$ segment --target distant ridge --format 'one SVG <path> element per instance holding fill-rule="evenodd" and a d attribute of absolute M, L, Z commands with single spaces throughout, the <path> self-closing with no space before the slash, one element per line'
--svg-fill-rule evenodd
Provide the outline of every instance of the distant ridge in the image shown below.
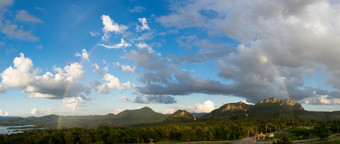
<path fill-rule="evenodd" d="M 267 98 L 258 102 L 254 105 L 249 105 L 242 102 L 226 104 L 204 116 L 203 119 L 211 119 L 215 120 L 226 119 L 231 119 L 254 118 L 261 118 L 261 119 L 265 118 L 270 119 L 292 119 L 325 120 L 340 120 L 340 112 L 319 112 L 307 111 L 302 107 L 303 106 L 294 100 L 290 99 L 283 100 L 273 97 L 271 98 Z"/>
<path fill-rule="evenodd" d="M 39 127 L 50 128 L 57 128 L 57 124 L 61 128 L 70 128 L 74 127 L 89 128 L 96 128 L 101 124 L 109 126 L 124 126 L 143 125 L 171 123 L 178 123 L 211 120 L 217 121 L 221 120 L 255 119 L 294 119 L 317 120 L 340 120 L 340 111 L 330 112 L 319 112 L 307 111 L 297 102 L 291 99 L 282 100 L 274 97 L 272 98 L 268 98 L 260 101 L 254 105 L 249 105 L 243 102 L 233 103 L 226 104 L 204 115 L 196 116 L 184 110 L 178 110 L 174 113 L 168 116 L 154 111 L 148 107 L 132 110 L 126 110 L 116 115 L 110 113 L 106 115 L 75 116 L 66 116 L 50 115 L 39 117 L 29 117 L 25 118 L 19 117 L 0 117 L 0 125 L 24 125 L 28 124 L 35 125 Z"/>

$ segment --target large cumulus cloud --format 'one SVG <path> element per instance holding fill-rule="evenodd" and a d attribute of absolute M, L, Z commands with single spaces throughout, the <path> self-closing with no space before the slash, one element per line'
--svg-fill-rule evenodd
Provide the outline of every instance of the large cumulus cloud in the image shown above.
<path fill-rule="evenodd" d="M 157 18 L 158 22 L 167 27 L 179 29 L 194 28 L 201 29 L 211 36 L 230 38 L 240 43 L 236 50 L 226 46 L 207 45 L 208 41 L 198 40 L 190 41 L 194 44 L 203 41 L 206 45 L 200 44 L 201 48 L 197 53 L 179 57 L 160 57 L 144 49 L 132 50 L 127 54 L 128 58 L 136 62 L 137 66 L 145 68 L 139 80 L 146 85 L 136 88 L 138 93 L 152 95 L 185 95 L 196 93 L 231 95 L 245 98 L 250 102 L 256 102 L 261 99 L 271 97 L 287 98 L 287 96 L 296 100 L 307 102 L 305 98 L 314 98 L 307 103 L 314 103 L 318 100 L 325 99 L 320 92 L 329 94 L 326 99 L 333 102 L 337 96 L 340 80 L 339 65 L 340 43 L 339 39 L 340 33 L 340 10 L 338 4 L 320 0 L 302 1 L 289 0 L 285 1 L 270 1 L 266 0 L 258 1 L 229 1 L 220 0 L 216 1 L 192 1 L 177 5 L 171 5 L 172 13 Z M 201 63 L 212 60 L 218 60 L 219 77 L 232 82 L 227 84 L 220 81 L 211 80 L 192 76 L 187 72 L 179 70 L 179 66 L 184 63 Z M 315 70 L 324 71 L 331 76 L 327 83 L 336 90 L 331 91 L 305 86 L 304 77 L 312 77 Z M 326 104 L 336 104 L 336 102 L 323 103 Z"/>
<path fill-rule="evenodd" d="M 26 57 L 21 53 L 19 57 L 16 57 L 13 61 L 14 67 L 10 66 L 1 73 L 1 78 L 0 89 L 2 92 L 10 88 L 16 88 L 20 89 L 24 92 L 29 94 L 29 97 L 35 97 L 55 99 L 60 99 L 68 97 L 84 96 L 90 92 L 89 88 L 77 81 L 83 77 L 84 72 L 81 64 L 77 63 L 73 63 L 64 67 L 65 68 L 54 67 L 54 70 L 58 73 L 54 74 L 50 72 L 46 72 L 45 74 L 39 75 L 40 69 L 34 69 L 32 60 Z"/>

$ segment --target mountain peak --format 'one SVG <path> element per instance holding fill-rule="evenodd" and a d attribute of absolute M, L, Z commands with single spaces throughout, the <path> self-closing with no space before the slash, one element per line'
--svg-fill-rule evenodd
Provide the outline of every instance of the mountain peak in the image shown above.
<path fill-rule="evenodd" d="M 185 110 L 177 110 L 176 112 L 166 118 L 163 122 L 166 123 L 183 122 L 192 122 L 196 120 L 196 117 L 190 113 Z"/>
<path fill-rule="evenodd" d="M 171 116 L 176 117 L 191 117 L 189 118 L 193 117 L 193 115 L 185 110 L 177 110 L 176 112 L 171 115 Z"/>
<path fill-rule="evenodd" d="M 299 103 L 292 99 L 287 99 L 283 100 L 273 97 L 271 98 L 267 98 L 258 102 L 258 104 L 278 104 L 282 106 L 283 105 L 287 106 L 291 106 L 294 107 L 294 109 L 303 110 L 304 110 L 302 106 Z"/>
<path fill-rule="evenodd" d="M 247 117 L 247 111 L 253 106 L 248 105 L 245 103 L 241 101 L 236 103 L 231 103 L 225 104 L 219 108 L 214 110 L 205 116 L 219 117 L 238 118 L 243 117 Z"/>
<path fill-rule="evenodd" d="M 275 97 L 270 97 L 272 98 L 267 98 L 258 102 L 258 104 L 267 103 L 279 103 L 283 100 L 281 100 Z"/>
<path fill-rule="evenodd" d="M 226 104 L 219 108 L 222 108 L 222 112 L 227 111 L 239 111 L 239 110 L 243 111 L 247 111 L 247 110 L 249 106 L 245 103 L 241 101 L 237 103 L 232 103 Z"/>
<path fill-rule="evenodd" d="M 149 110 L 154 111 L 152 109 L 146 106 L 139 109 L 140 110 Z"/>

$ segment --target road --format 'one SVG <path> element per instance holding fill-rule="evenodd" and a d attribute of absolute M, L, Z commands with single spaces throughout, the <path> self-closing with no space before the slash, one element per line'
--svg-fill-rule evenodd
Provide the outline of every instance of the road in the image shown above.
<path fill-rule="evenodd" d="M 320 138 L 314 138 L 310 139 L 300 140 L 291 141 L 294 143 L 302 142 L 306 142 L 320 140 Z M 340 136 L 340 133 L 336 133 L 331 135 L 327 138 L 330 138 L 336 136 Z"/>
<path fill-rule="evenodd" d="M 256 142 L 255 137 L 255 136 L 251 137 L 245 138 L 244 139 L 236 141 L 206 141 L 206 143 L 210 143 L 214 142 L 218 143 L 219 142 L 225 143 L 240 144 L 271 144 L 274 142 Z M 320 140 L 320 138 L 314 138 L 310 139 L 300 140 L 291 141 L 294 143 L 302 142 L 306 142 Z M 337 133 L 330 135 L 329 138 L 337 136 L 340 136 L 340 133 Z M 195 141 L 197 142 L 183 142 L 186 143 L 204 143 L 204 141 L 198 141 L 200 142 Z M 281 133 L 279 132 L 273 132 L 276 133 Z M 270 134 L 269 132 L 268 134 Z"/>

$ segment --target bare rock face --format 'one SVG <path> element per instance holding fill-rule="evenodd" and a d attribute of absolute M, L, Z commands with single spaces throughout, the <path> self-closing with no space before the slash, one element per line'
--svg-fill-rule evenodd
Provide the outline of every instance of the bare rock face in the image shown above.
<path fill-rule="evenodd" d="M 191 114 L 188 112 L 184 110 L 179 110 L 172 115 L 175 117 L 191 117 Z"/>
<path fill-rule="evenodd" d="M 239 111 L 239 110 L 243 111 L 247 111 L 248 109 L 247 104 L 246 104 L 243 102 L 239 102 L 237 103 L 233 103 L 224 105 L 223 110 L 222 108 L 222 112 L 229 111 Z"/>
<path fill-rule="evenodd" d="M 282 101 L 280 99 L 273 97 L 274 98 L 269 98 L 259 101 L 258 104 L 269 103 L 279 103 Z"/>
<path fill-rule="evenodd" d="M 304 110 L 304 108 L 300 105 L 302 104 L 300 104 L 294 100 L 290 99 L 281 100 L 277 98 L 273 97 L 274 98 L 269 98 L 259 101 L 258 104 L 267 104 L 265 103 L 269 104 L 268 103 L 274 104 L 278 104 L 282 106 L 291 106 L 295 108 L 293 109 L 300 110 Z"/>

